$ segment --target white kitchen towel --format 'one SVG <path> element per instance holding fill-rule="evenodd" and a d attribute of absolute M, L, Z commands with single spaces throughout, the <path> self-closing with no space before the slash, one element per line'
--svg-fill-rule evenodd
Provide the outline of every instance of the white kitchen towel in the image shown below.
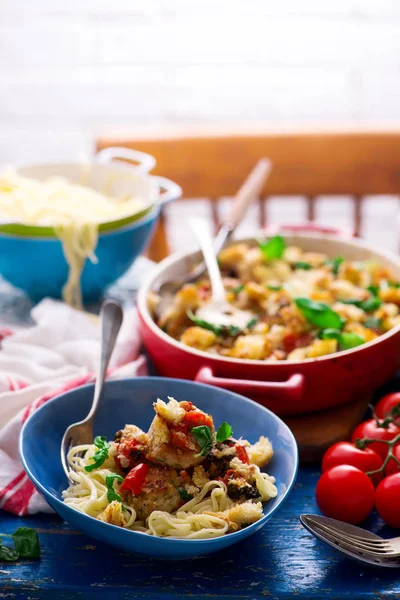
<path fill-rule="evenodd" d="M 49 399 L 65 391 L 94 380 L 94 373 L 100 353 L 100 330 L 98 318 L 74 310 L 61 302 L 46 299 L 36 306 L 31 312 L 35 325 L 15 332 L 0 327 L 0 508 L 21 516 L 41 511 L 52 511 L 35 489 L 24 472 L 18 457 L 18 437 L 23 424 L 31 413 Z M 140 341 L 136 311 L 132 309 L 125 313 L 124 319 L 110 366 L 108 377 L 115 378 L 148 374 L 145 357 L 139 355 Z"/>

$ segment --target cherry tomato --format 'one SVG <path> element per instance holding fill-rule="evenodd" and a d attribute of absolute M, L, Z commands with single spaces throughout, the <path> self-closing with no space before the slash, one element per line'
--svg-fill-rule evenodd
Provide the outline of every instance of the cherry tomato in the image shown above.
<path fill-rule="evenodd" d="M 392 409 L 399 405 L 400 405 L 400 392 L 396 392 L 388 394 L 379 400 L 375 408 L 375 413 L 379 419 L 383 419 L 390 413 Z M 396 420 L 400 423 L 400 417 Z"/>
<path fill-rule="evenodd" d="M 400 467 L 394 459 L 389 459 L 389 460 L 385 468 L 385 476 L 387 476 L 397 472 L 400 472 Z M 399 461 L 400 459 L 400 444 L 396 444 L 393 449 L 393 454 Z"/>
<path fill-rule="evenodd" d="M 316 492 L 316 501 L 321 511 L 324 515 L 350 523 L 357 524 L 365 520 L 373 508 L 374 502 L 374 487 L 368 476 L 359 469 L 350 465 L 340 465 L 331 468 L 324 472 L 317 483 Z"/>
<path fill-rule="evenodd" d="M 383 520 L 389 525 L 396 528 L 400 528 L 400 513 L 399 509 L 400 489 L 400 473 L 395 473 L 383 479 L 376 489 L 375 500 L 376 509 Z"/>
<path fill-rule="evenodd" d="M 368 438 L 374 438 L 389 441 L 400 434 L 400 428 L 391 422 L 387 428 L 379 427 L 374 419 L 372 418 L 360 424 L 354 431 L 350 440 L 354 443 L 357 439 Z M 388 450 L 387 444 L 377 442 L 369 445 L 369 448 L 375 451 L 382 457 L 383 461 L 386 457 Z"/>
<path fill-rule="evenodd" d="M 324 455 L 322 462 L 322 470 L 323 472 L 332 467 L 337 466 L 342 464 L 354 466 L 364 472 L 373 471 L 379 469 L 383 463 L 381 456 L 375 451 L 368 448 L 362 450 L 355 447 L 355 445 L 349 442 L 338 442 L 329 448 Z M 376 486 L 383 477 L 383 472 L 375 474 L 371 479 Z"/>

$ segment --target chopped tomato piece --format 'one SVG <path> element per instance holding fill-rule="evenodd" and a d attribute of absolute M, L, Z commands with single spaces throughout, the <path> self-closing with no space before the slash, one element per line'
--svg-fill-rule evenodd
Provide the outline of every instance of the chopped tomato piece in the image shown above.
<path fill-rule="evenodd" d="M 117 451 L 115 457 L 115 461 L 119 468 L 123 468 L 122 467 L 120 459 L 118 455 L 123 455 L 129 460 L 129 464 L 128 468 L 133 468 L 134 462 L 131 453 L 138 449 L 139 444 L 137 440 L 131 439 L 133 440 L 127 440 L 122 442 L 118 444 Z"/>
<path fill-rule="evenodd" d="M 185 433 L 173 429 L 172 431 L 171 429 L 171 445 L 177 448 L 179 448 L 185 450 L 189 448 L 189 441 L 187 436 Z"/>
<path fill-rule="evenodd" d="M 182 421 L 191 427 L 191 428 L 199 426 L 204 425 L 211 427 L 213 426 L 213 421 L 211 416 L 199 411 L 188 411 L 185 415 Z"/>
<path fill-rule="evenodd" d="M 236 449 L 236 454 L 240 461 L 246 464 L 250 464 L 250 460 L 247 452 L 245 447 L 242 445 L 238 444 L 237 443 L 235 447 Z"/>
<path fill-rule="evenodd" d="M 135 496 L 139 495 L 142 490 L 146 477 L 150 469 L 148 465 L 141 463 L 132 469 L 128 474 L 125 479 L 120 488 L 120 492 L 131 491 Z"/>
<path fill-rule="evenodd" d="M 288 333 L 283 337 L 282 341 L 285 352 L 289 353 L 296 348 L 296 336 L 292 333 Z"/>

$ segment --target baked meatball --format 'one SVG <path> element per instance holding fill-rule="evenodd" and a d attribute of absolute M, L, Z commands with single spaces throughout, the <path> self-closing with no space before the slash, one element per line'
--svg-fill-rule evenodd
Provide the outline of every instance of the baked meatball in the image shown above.
<path fill-rule="evenodd" d="M 187 469 L 202 462 L 215 443 L 215 435 L 212 417 L 197 408 L 190 402 L 178 402 L 170 397 L 168 404 L 159 399 L 154 405 L 156 413 L 148 433 L 149 450 L 147 456 L 147 460 L 179 469 Z M 193 428 L 205 426 L 204 432 L 207 439 L 202 439 L 199 444 L 199 436 L 193 434 Z"/>

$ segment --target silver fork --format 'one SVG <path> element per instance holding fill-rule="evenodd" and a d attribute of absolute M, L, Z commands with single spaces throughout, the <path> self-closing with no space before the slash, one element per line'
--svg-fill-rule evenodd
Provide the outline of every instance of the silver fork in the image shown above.
<path fill-rule="evenodd" d="M 394 538 L 386 540 L 375 534 L 358 527 L 330 518 L 318 515 L 310 515 L 306 514 L 300 516 L 300 520 L 305 528 L 318 538 L 355 559 L 365 563 L 389 567 L 400 567 L 400 538 Z"/>
<path fill-rule="evenodd" d="M 66 475 L 71 482 L 70 474 L 66 458 L 70 447 L 81 444 L 93 443 L 93 423 L 102 393 L 106 373 L 108 366 L 123 319 L 123 314 L 121 306 L 115 301 L 108 300 L 103 303 L 100 314 L 101 320 L 101 353 L 98 371 L 96 376 L 95 389 L 91 408 L 87 416 L 84 420 L 70 425 L 65 432 L 61 444 L 61 462 Z"/>

